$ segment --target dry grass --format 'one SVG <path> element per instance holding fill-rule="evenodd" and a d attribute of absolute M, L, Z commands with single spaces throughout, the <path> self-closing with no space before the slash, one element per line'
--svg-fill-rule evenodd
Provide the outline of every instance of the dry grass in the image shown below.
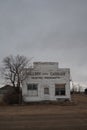
<path fill-rule="evenodd" d="M 74 103 L 75 104 L 71 103 L 69 105 L 69 103 L 57 105 L 58 104 L 47 104 L 43 105 L 39 104 L 37 105 L 19 106 L 4 106 L 0 107 L 0 130 L 28 130 L 26 129 L 33 130 L 69 130 L 87 130 L 87 96 L 85 95 L 81 95 L 77 94 L 79 95 L 74 95 L 73 94 L 72 99 Z"/>

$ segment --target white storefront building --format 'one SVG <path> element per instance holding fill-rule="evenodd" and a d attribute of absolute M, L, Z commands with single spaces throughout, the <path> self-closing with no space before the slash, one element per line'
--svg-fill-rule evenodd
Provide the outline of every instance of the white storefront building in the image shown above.
<path fill-rule="evenodd" d="M 71 100 L 70 91 L 70 69 L 68 68 L 60 68 L 58 67 L 58 63 L 56 62 L 34 62 L 33 65 L 33 69 L 32 67 L 29 71 L 28 77 L 24 82 L 22 88 L 22 94 L 24 102 L 30 102 L 47 101 L 45 100 L 53 101 L 57 101 L 62 99 L 64 100 L 68 99 Z"/>

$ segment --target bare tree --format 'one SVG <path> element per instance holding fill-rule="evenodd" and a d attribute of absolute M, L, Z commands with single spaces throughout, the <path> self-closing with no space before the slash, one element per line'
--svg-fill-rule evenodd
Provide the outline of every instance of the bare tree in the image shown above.
<path fill-rule="evenodd" d="M 13 86 L 16 87 L 20 88 L 21 83 L 26 79 L 28 75 L 28 71 L 29 65 L 31 59 L 29 60 L 24 56 L 19 56 L 21 55 L 13 56 L 12 55 L 5 57 L 3 60 L 3 71 L 2 71 L 4 76 L 6 80 L 10 81 Z"/>
<path fill-rule="evenodd" d="M 16 94 L 18 94 L 18 96 L 19 104 L 20 104 L 22 100 L 21 99 L 21 94 L 20 87 L 23 82 L 28 76 L 28 74 L 30 70 L 29 67 L 30 69 L 30 63 L 31 59 L 28 59 L 24 56 L 17 55 L 17 56 L 10 55 L 10 56 L 5 57 L 2 62 L 3 63 L 2 72 L 3 75 L 6 80 L 10 82 L 15 89 L 13 90 L 16 90 Z"/>

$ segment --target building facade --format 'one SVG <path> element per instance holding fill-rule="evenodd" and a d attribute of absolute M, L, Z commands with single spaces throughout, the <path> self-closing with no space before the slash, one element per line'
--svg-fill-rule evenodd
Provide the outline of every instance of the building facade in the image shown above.
<path fill-rule="evenodd" d="M 70 69 L 68 68 L 60 68 L 58 67 L 58 63 L 56 62 L 34 62 L 33 64 L 33 68 L 30 69 L 28 74 L 28 78 L 23 82 L 22 90 L 22 94 L 24 102 L 30 102 L 47 101 L 45 100 L 53 101 L 64 100 L 68 99 L 69 100 L 71 99 L 70 94 Z"/>

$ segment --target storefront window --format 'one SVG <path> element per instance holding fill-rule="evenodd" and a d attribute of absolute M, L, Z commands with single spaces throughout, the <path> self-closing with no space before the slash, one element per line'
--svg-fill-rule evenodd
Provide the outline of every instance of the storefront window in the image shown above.
<path fill-rule="evenodd" d="M 55 84 L 55 93 L 56 97 L 58 95 L 65 95 L 65 84 Z"/>

